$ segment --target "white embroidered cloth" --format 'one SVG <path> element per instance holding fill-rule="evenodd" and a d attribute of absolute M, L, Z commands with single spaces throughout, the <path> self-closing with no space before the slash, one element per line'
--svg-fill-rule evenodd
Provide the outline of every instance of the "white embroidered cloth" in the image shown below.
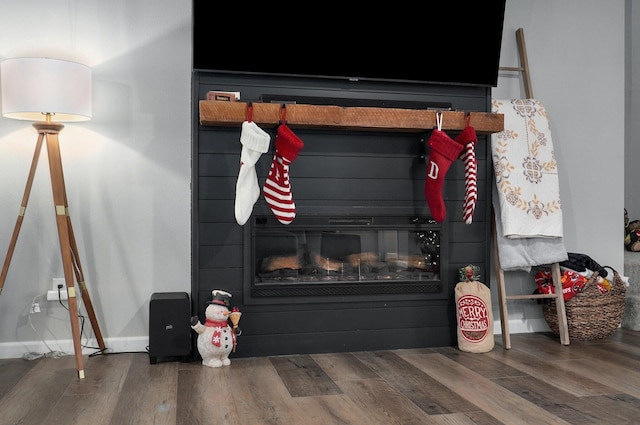
<path fill-rule="evenodd" d="M 494 167 L 500 214 L 496 221 L 501 223 L 504 237 L 512 239 L 533 237 L 542 238 L 563 236 L 563 223 L 557 166 L 546 109 L 536 99 L 519 99 L 501 100 L 493 99 L 492 104 L 492 112 L 504 114 L 504 131 L 492 135 L 491 140 L 492 159 Z"/>

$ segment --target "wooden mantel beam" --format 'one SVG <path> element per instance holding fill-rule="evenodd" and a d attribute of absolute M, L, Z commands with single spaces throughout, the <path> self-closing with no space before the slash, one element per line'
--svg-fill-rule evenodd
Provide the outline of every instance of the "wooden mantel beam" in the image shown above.
<path fill-rule="evenodd" d="M 325 128 L 372 131 L 423 132 L 436 128 L 436 110 L 423 110 L 394 108 L 350 107 L 297 104 L 286 104 L 286 123 L 293 128 Z M 238 126 L 247 119 L 248 108 L 247 103 L 209 100 L 200 100 L 199 105 L 200 124 L 204 126 Z M 478 134 L 489 134 L 504 131 L 504 114 L 477 112 L 469 112 L 469 124 L 474 127 Z M 268 127 L 279 125 L 283 111 L 283 105 L 270 103 L 252 103 L 252 120 L 261 126 Z M 442 130 L 463 130 L 466 124 L 466 113 L 462 111 L 443 111 Z"/>

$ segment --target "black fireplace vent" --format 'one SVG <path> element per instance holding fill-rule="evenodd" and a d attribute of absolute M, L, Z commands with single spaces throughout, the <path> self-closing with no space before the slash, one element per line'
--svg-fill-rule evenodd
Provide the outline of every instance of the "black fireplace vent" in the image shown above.
<path fill-rule="evenodd" d="M 350 227 L 365 227 L 372 226 L 388 228 L 402 228 L 420 226 L 426 226 L 430 228 L 439 228 L 442 226 L 431 218 L 422 216 L 337 216 L 297 216 L 293 222 L 287 226 L 288 228 L 311 227 L 341 226 Z M 258 228 L 271 227 L 282 228 L 276 217 L 272 215 L 267 216 L 254 216 L 254 226 Z"/>
<path fill-rule="evenodd" d="M 373 284 L 333 285 L 311 285 L 289 286 L 280 285 L 270 286 L 256 286 L 251 289 L 251 293 L 252 297 L 308 297 L 329 296 L 333 297 L 340 296 L 353 296 L 362 295 L 371 296 L 385 294 L 389 295 L 396 294 L 400 295 L 417 294 L 438 294 L 442 292 L 442 281 L 424 281 L 419 283 L 394 283 L 377 285 Z M 308 301 L 319 301 L 312 299 Z"/>
<path fill-rule="evenodd" d="M 319 105 L 332 105 L 344 107 L 366 107 L 389 108 L 397 108 L 421 110 L 452 110 L 452 102 L 422 101 L 414 101 L 386 99 L 343 98 L 290 95 L 262 94 L 260 100 L 265 103 L 285 103 Z"/>
<path fill-rule="evenodd" d="M 373 217 L 328 217 L 328 225 L 346 225 L 369 226 L 374 224 L 374 220 Z"/>

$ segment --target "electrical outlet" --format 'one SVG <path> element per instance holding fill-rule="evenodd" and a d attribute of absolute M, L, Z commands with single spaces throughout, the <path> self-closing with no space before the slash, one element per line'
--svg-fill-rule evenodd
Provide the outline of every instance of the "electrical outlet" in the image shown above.
<path fill-rule="evenodd" d="M 63 278 L 54 278 L 53 277 L 52 282 L 51 290 L 57 292 L 59 285 L 63 285 L 62 286 L 63 289 L 65 286 L 65 279 Z"/>
<path fill-rule="evenodd" d="M 68 299 L 68 295 L 67 291 L 64 287 L 58 291 L 58 289 L 53 290 L 49 290 L 47 293 L 47 300 L 50 301 L 66 300 Z"/>
<path fill-rule="evenodd" d="M 31 308 L 31 312 L 32 314 L 41 312 L 39 303 L 35 302 L 33 302 Z"/>

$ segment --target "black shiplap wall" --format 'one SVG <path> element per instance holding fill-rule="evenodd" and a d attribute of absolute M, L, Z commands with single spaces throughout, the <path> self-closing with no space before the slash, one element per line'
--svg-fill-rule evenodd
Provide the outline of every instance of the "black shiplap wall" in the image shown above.
<path fill-rule="evenodd" d="M 458 269 L 470 263 L 481 266 L 481 277 L 488 276 L 490 222 L 487 177 L 490 170 L 487 160 L 488 136 L 480 136 L 477 148 L 479 200 L 472 225 L 462 222 L 462 205 L 464 197 L 464 166 L 457 160 L 448 171 L 444 194 L 447 205 L 447 220 L 442 227 L 449 243 L 442 251 L 447 254 L 446 269 L 442 272 L 446 290 L 444 294 L 424 299 L 396 299 L 382 296 L 379 300 L 362 302 L 342 297 L 311 303 L 244 305 L 243 280 L 245 229 L 237 224 L 234 217 L 235 188 L 241 147 L 239 141 L 240 127 L 205 127 L 198 124 L 198 100 L 205 98 L 208 90 L 240 91 L 243 101 L 259 101 L 261 94 L 292 95 L 360 99 L 436 102 L 451 102 L 455 110 L 488 111 L 490 89 L 481 87 L 423 85 L 284 78 L 205 72 L 194 72 L 193 87 L 193 255 L 192 295 L 193 313 L 204 320 L 204 309 L 213 289 L 223 289 L 233 294 L 232 303 L 244 312 L 239 326 L 243 329 L 234 357 L 457 345 L 453 289 L 458 280 Z M 298 215 L 360 215 L 363 210 L 368 215 L 430 215 L 424 196 L 425 166 L 425 142 L 430 134 L 293 129 L 306 145 L 290 168 L 291 185 Z M 264 184 L 272 159 L 275 128 L 263 128 L 272 135 L 271 150 L 261 157 L 256 167 L 260 184 Z M 254 214 L 267 215 L 271 213 L 262 195 L 254 207 Z M 448 132 L 452 138 L 458 133 Z"/>

